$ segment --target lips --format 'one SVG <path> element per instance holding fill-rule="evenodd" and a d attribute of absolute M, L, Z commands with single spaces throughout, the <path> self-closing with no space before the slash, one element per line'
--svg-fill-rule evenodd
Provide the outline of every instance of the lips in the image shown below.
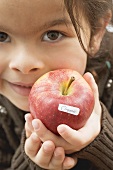
<path fill-rule="evenodd" d="M 9 83 L 10 86 L 13 90 L 14 91 L 19 94 L 23 96 L 28 96 L 30 92 L 31 88 L 33 84 L 26 84 L 18 82 L 16 83 Z"/>

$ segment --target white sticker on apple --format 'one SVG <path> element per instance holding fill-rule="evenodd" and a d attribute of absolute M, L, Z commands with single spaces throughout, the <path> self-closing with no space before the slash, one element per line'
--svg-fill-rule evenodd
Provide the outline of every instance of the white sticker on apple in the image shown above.
<path fill-rule="evenodd" d="M 75 116 L 79 115 L 80 111 L 80 109 L 76 107 L 70 106 L 69 105 L 59 104 L 58 109 L 60 111 L 65 112 L 70 114 L 77 115 Z"/>

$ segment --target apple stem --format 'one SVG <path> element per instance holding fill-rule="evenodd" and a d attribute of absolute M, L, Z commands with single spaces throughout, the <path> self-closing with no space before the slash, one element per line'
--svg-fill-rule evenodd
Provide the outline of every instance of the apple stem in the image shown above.
<path fill-rule="evenodd" d="M 75 79 L 74 75 L 73 77 L 71 77 L 65 89 L 64 90 L 63 95 L 67 95 L 67 92 L 70 86 Z"/>

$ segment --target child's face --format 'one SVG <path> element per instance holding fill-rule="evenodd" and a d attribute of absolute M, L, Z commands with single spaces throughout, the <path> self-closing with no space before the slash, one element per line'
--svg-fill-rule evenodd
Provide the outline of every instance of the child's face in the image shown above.
<path fill-rule="evenodd" d="M 86 66 L 87 56 L 86 54 L 80 45 L 73 27 L 67 13 L 64 9 L 63 0 L 14 0 L 0 0 L 0 93 L 7 97 L 12 103 L 21 109 L 28 111 L 28 97 L 31 87 L 36 80 L 45 73 L 52 70 L 63 68 L 68 68 L 77 70 L 79 73 L 83 74 Z M 87 24 L 83 23 L 83 25 L 86 30 L 85 34 L 81 31 L 84 44 L 87 47 L 89 43 L 90 35 L 90 31 Z"/>

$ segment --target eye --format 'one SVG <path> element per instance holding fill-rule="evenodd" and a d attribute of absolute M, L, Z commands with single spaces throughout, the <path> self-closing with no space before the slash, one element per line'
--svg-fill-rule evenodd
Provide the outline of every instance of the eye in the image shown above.
<path fill-rule="evenodd" d="M 10 40 L 10 39 L 7 33 L 1 32 L 0 33 L 0 42 L 9 42 Z"/>
<path fill-rule="evenodd" d="M 44 41 L 55 42 L 59 41 L 64 35 L 61 33 L 57 31 L 50 31 L 46 33 L 43 38 Z"/>

